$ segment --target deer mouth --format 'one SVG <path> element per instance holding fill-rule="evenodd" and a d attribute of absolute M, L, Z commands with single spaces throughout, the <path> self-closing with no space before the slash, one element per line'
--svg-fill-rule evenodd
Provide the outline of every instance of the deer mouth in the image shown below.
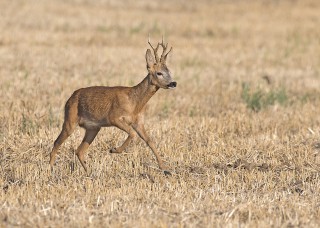
<path fill-rule="evenodd" d="M 172 82 L 168 84 L 167 87 L 169 89 L 174 89 L 177 85 L 177 83 L 176 82 Z"/>

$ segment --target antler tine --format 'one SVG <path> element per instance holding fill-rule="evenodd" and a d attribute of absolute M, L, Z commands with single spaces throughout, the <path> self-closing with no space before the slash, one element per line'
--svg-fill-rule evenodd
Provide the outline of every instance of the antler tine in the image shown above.
<path fill-rule="evenodd" d="M 150 41 L 150 36 L 149 34 L 148 41 L 148 42 L 154 53 L 155 58 L 157 63 L 158 61 L 159 63 L 159 57 L 157 53 L 160 43 L 157 44 L 156 48 L 153 47 Z"/>
<path fill-rule="evenodd" d="M 173 48 L 171 47 L 169 51 L 166 53 L 165 57 L 171 52 Z"/>
<path fill-rule="evenodd" d="M 163 49 L 163 50 L 160 60 L 161 62 L 165 62 L 167 55 L 171 52 L 172 48 L 172 46 L 169 51 L 169 52 L 166 53 L 167 47 L 168 47 L 168 43 L 164 44 L 163 35 L 162 37 L 162 41 L 161 45 Z"/>
<path fill-rule="evenodd" d="M 168 44 L 169 43 L 165 44 L 164 43 L 164 39 L 162 35 L 162 42 L 159 44 L 164 48 L 162 49 L 166 49 Z"/>

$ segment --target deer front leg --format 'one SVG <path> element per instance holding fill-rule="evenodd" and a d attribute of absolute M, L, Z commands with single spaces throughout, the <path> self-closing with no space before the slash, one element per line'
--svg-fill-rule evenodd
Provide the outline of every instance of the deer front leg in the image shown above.
<path fill-rule="evenodd" d="M 117 148 L 114 148 L 110 149 L 110 153 L 122 153 L 125 148 L 129 145 L 132 140 L 133 140 L 134 136 L 129 134 L 127 138 L 121 146 Z"/>
<path fill-rule="evenodd" d="M 121 146 L 117 148 L 114 148 L 110 149 L 110 153 L 122 153 L 125 149 L 130 143 L 135 137 L 136 139 L 136 133 L 132 127 L 124 121 L 117 121 L 115 124 L 115 126 L 129 134 L 127 138 Z"/>
<path fill-rule="evenodd" d="M 168 170 L 167 172 L 167 167 L 163 164 L 162 160 L 157 152 L 156 147 L 155 147 L 153 142 L 150 139 L 146 132 L 143 124 L 141 123 L 139 123 L 133 126 L 135 130 L 142 139 L 143 139 L 153 152 L 156 157 L 156 159 L 158 163 L 160 169 L 163 170 L 166 175 L 171 175 L 171 174 Z"/>

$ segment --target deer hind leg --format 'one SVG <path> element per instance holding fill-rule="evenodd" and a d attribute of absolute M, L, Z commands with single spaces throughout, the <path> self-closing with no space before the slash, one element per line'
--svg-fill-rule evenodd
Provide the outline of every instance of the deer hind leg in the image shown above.
<path fill-rule="evenodd" d="M 53 148 L 50 155 L 50 163 L 51 167 L 52 167 L 55 161 L 59 148 L 61 145 L 73 132 L 78 123 L 77 103 L 75 102 L 73 97 L 70 97 L 66 104 L 65 109 L 65 116 L 63 125 L 62 130 L 57 139 L 55 140 Z"/>
<path fill-rule="evenodd" d="M 167 169 L 164 165 L 161 158 L 160 157 L 153 142 L 150 139 L 146 132 L 143 124 L 139 123 L 135 125 L 134 124 L 134 129 L 142 139 L 143 139 L 153 152 L 155 156 L 160 169 L 164 171 L 166 175 L 171 173 L 165 170 Z"/>
<path fill-rule="evenodd" d="M 82 142 L 79 146 L 76 152 L 76 154 L 81 164 L 86 172 L 87 172 L 87 170 L 84 158 L 85 153 L 88 148 L 100 130 L 100 128 L 95 128 L 97 129 L 86 129 L 85 135 Z"/>
<path fill-rule="evenodd" d="M 73 132 L 76 126 L 76 123 L 65 121 L 63 125 L 62 131 L 61 132 L 56 140 L 55 140 L 53 148 L 50 155 L 50 163 L 51 167 L 52 167 L 55 161 L 59 148 L 62 144 Z"/>
<path fill-rule="evenodd" d="M 119 121 L 114 124 L 115 126 L 129 134 L 127 138 L 122 145 L 117 148 L 112 148 L 110 151 L 110 153 L 122 153 L 125 149 L 130 143 L 130 142 L 136 138 L 136 133 L 132 127 L 124 121 L 119 120 Z"/>

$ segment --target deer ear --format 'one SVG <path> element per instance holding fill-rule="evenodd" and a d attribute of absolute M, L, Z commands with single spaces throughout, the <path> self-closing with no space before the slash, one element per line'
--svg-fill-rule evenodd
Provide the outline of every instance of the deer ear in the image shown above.
<path fill-rule="evenodd" d="M 152 67 L 154 65 L 155 61 L 154 57 L 153 57 L 150 49 L 147 49 L 146 53 L 146 57 L 147 67 L 148 69 Z"/>

